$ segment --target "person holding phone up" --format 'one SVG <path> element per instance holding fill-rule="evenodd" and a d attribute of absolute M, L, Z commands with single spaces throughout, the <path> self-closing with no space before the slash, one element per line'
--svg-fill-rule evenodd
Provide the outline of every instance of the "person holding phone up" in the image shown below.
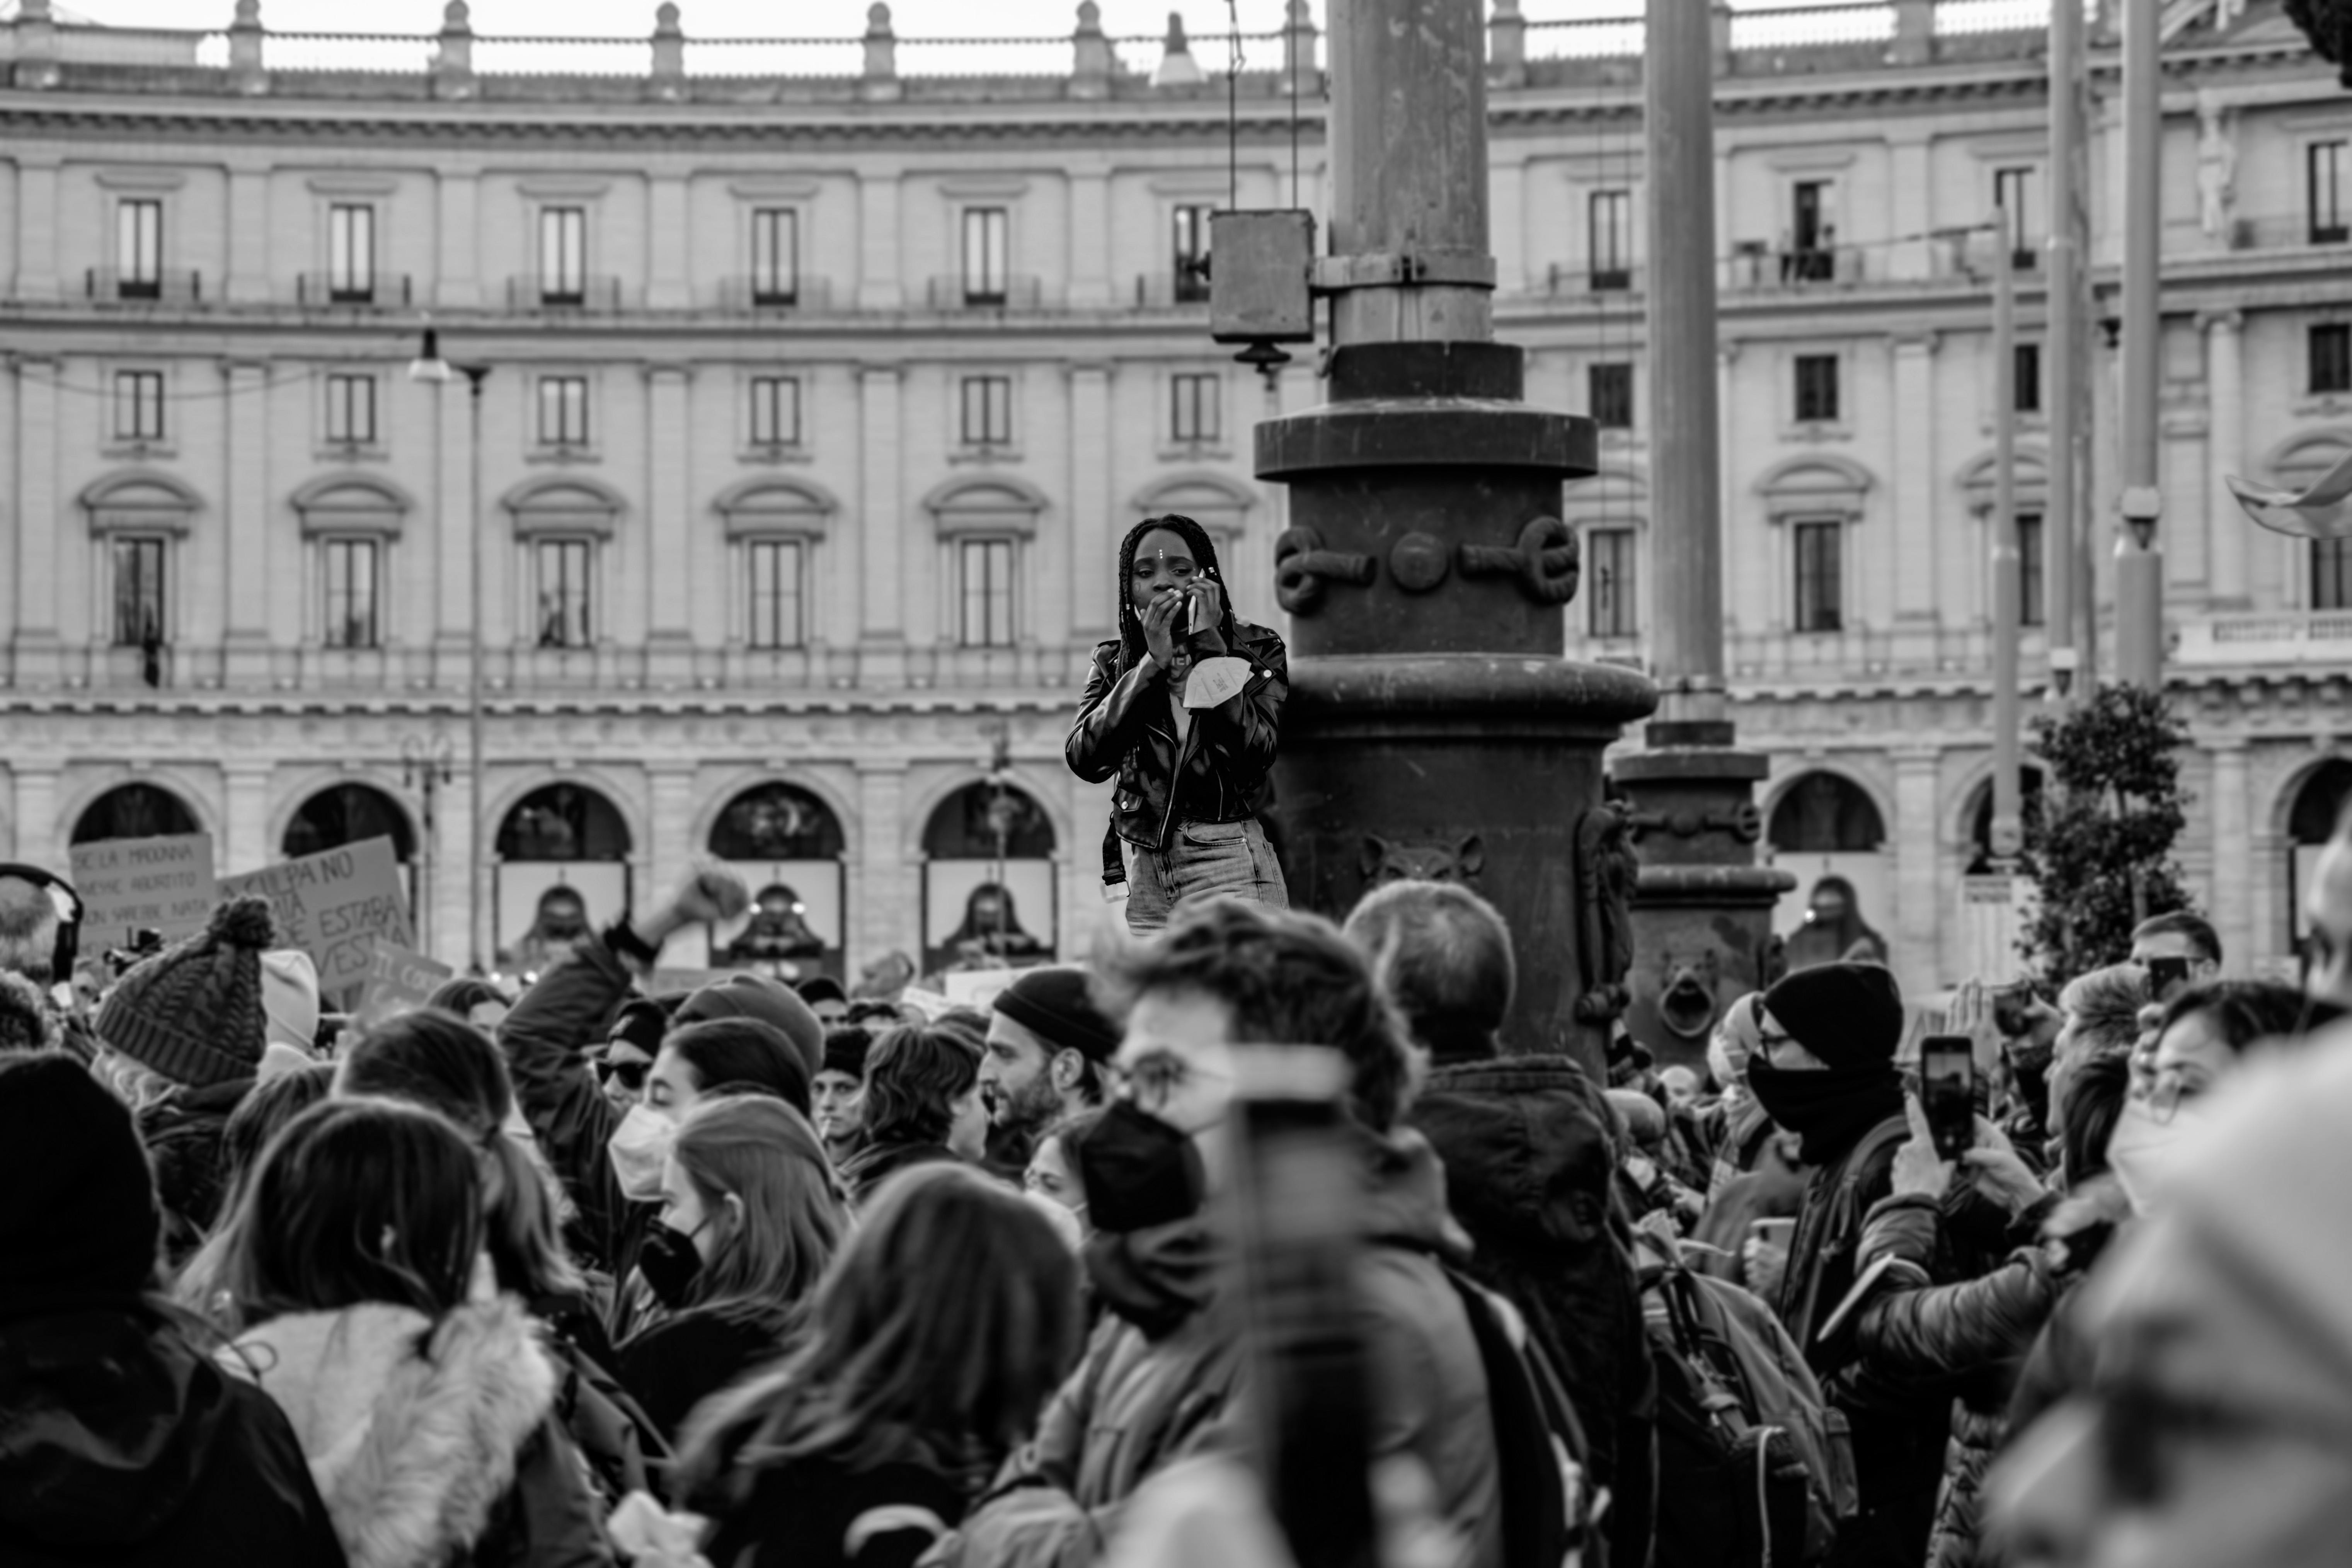
<path fill-rule="evenodd" d="M 1107 893 L 1126 885 L 1128 925 L 1139 934 L 1162 930 L 1178 901 L 1218 893 L 1279 909 L 1289 907 L 1282 869 L 1256 817 L 1266 798 L 1287 685 L 1286 649 L 1278 633 L 1235 618 L 1208 533 L 1192 518 L 1170 514 L 1147 520 L 1129 531 L 1119 548 L 1118 637 L 1097 646 L 1065 754 L 1072 772 L 1091 784 L 1118 779 L 1103 864 Z"/>

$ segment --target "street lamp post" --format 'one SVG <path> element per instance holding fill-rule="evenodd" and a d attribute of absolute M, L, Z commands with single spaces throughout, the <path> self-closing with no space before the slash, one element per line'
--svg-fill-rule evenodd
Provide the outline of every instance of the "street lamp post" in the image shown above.
<path fill-rule="evenodd" d="M 434 915 L 436 886 L 435 870 L 438 849 L 436 798 L 439 789 L 452 782 L 453 746 L 446 735 L 436 734 L 428 739 L 418 735 L 404 736 L 402 746 L 404 788 L 421 789 L 423 841 L 418 874 L 416 934 L 419 949 L 432 955 L 437 923 Z"/>
<path fill-rule="evenodd" d="M 421 353 L 408 367 L 412 381 L 445 386 L 455 374 L 463 374 L 468 384 L 468 533 L 470 544 L 469 647 L 467 685 L 469 832 L 468 899 L 468 947 L 472 973 L 487 973 L 484 921 L 487 901 L 483 886 L 488 849 L 484 840 L 484 592 L 483 534 L 480 513 L 482 444 L 481 422 L 482 387 L 491 367 L 478 363 L 453 365 L 440 356 L 436 330 L 427 327 Z"/>

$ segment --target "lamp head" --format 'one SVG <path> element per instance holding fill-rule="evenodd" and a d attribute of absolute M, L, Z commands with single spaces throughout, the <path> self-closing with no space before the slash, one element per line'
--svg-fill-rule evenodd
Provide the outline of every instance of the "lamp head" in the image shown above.
<path fill-rule="evenodd" d="M 425 330 L 423 345 L 419 356 L 410 363 L 408 373 L 410 380 L 420 383 L 439 384 L 448 382 L 452 376 L 452 368 L 440 353 L 436 329 L 428 327 Z"/>

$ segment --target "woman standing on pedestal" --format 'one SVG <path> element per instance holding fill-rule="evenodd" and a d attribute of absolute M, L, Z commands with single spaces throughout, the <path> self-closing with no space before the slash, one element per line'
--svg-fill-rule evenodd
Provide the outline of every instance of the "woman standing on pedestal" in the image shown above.
<path fill-rule="evenodd" d="M 1281 705 L 1287 690 L 1286 650 L 1278 633 L 1234 619 L 1210 537 L 1193 519 L 1172 514 L 1144 521 L 1128 533 L 1119 549 L 1119 637 L 1098 645 L 1065 756 L 1076 775 L 1089 782 L 1118 780 L 1105 855 L 1106 887 L 1128 884 L 1128 925 L 1138 934 L 1162 929 L 1178 900 L 1212 894 L 1238 897 L 1278 909 L 1288 902 L 1282 870 L 1257 819 L 1278 745 Z"/>

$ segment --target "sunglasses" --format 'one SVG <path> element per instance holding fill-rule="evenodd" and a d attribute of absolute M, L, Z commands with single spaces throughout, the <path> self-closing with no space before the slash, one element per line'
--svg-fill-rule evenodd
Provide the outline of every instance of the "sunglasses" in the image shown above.
<path fill-rule="evenodd" d="M 594 1067 L 600 1082 L 610 1083 L 616 1079 L 623 1089 L 631 1092 L 641 1091 L 653 1063 L 644 1060 L 631 1060 L 614 1061 L 608 1058 L 596 1061 Z"/>

